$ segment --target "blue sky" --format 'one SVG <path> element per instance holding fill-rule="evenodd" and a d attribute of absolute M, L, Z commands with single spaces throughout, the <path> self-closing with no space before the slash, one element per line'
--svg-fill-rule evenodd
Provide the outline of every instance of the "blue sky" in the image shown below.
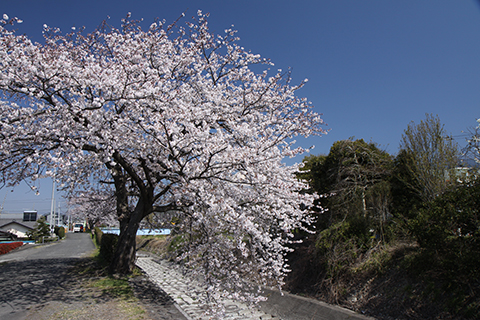
<path fill-rule="evenodd" d="M 69 31 L 72 26 L 93 30 L 101 21 L 110 17 L 109 23 L 118 26 L 121 19 L 130 11 L 133 18 L 144 19 L 146 27 L 157 17 L 172 22 L 186 11 L 186 20 L 195 15 L 198 9 L 210 13 L 209 23 L 212 32 L 221 33 L 232 25 L 238 30 L 241 46 L 275 62 L 275 68 L 292 69 L 293 81 L 297 83 L 306 78 L 310 81 L 298 94 L 310 99 L 327 124 L 328 136 L 297 140 L 303 146 L 315 145 L 314 154 L 327 153 L 333 142 L 353 137 L 375 142 L 391 154 L 396 154 L 403 131 L 411 121 L 419 122 L 428 113 L 438 115 L 446 130 L 462 146 L 466 137 L 465 131 L 474 126 L 480 114 L 480 6 L 477 1 L 439 0 L 375 0 L 337 0 L 333 1 L 315 0 L 209 1 L 167 0 L 103 1 L 18 0 L 1 3 L 0 10 L 11 17 L 16 16 L 24 21 L 18 28 L 18 32 L 26 34 L 36 41 L 42 41 L 41 33 L 43 24 Z M 51 182 L 40 181 L 40 196 L 35 196 L 24 183 L 13 191 L 0 189 L 0 204 L 5 199 L 4 212 L 22 212 L 25 208 L 50 212 Z"/>

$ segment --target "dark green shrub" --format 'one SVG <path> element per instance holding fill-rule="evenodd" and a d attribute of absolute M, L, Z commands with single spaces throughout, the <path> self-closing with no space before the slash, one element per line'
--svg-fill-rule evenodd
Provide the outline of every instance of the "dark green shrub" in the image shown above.
<path fill-rule="evenodd" d="M 100 247 L 101 245 L 101 241 L 103 233 L 99 227 L 96 227 L 94 228 L 95 240 L 97 247 Z"/>
<path fill-rule="evenodd" d="M 100 252 L 100 256 L 106 263 L 110 263 L 112 260 L 118 240 L 118 235 L 114 234 L 103 234 L 101 238 Z"/>
<path fill-rule="evenodd" d="M 456 313 L 467 315 L 473 312 L 480 313 L 480 263 L 480 182 L 469 184 L 464 184 L 454 187 L 419 209 L 415 218 L 410 221 L 410 228 L 421 249 L 420 253 L 412 265 L 415 269 L 410 271 L 415 273 L 419 270 L 432 277 L 442 287 L 438 289 L 447 292 L 450 300 L 447 304 L 448 309 Z"/>
<path fill-rule="evenodd" d="M 55 226 L 54 229 L 54 233 L 61 239 L 65 237 L 65 228 L 60 226 Z"/>
<path fill-rule="evenodd" d="M 63 227 L 61 227 L 58 232 L 58 236 L 61 238 L 65 238 L 65 228 Z"/>
<path fill-rule="evenodd" d="M 480 259 L 480 182 L 473 185 L 460 185 L 448 191 L 440 196 L 423 208 L 419 210 L 417 215 L 410 223 L 412 232 L 421 247 L 431 252 L 435 252 L 436 257 L 441 259 L 441 263 L 446 270 L 455 274 L 459 272 L 465 272 L 473 276 L 480 276 L 480 266 L 478 262 Z"/>

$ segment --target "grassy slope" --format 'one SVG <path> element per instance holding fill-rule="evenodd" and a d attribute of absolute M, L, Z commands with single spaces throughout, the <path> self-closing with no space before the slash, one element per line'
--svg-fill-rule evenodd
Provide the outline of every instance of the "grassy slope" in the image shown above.
<path fill-rule="evenodd" d="M 456 279 L 446 279 L 442 276 L 442 272 L 433 266 L 430 255 L 426 255 L 415 243 L 397 243 L 390 245 L 377 247 L 358 259 L 356 264 L 350 266 L 334 277 L 326 276 L 320 257 L 315 256 L 315 251 L 311 244 L 299 248 L 289 259 L 293 270 L 288 279 L 287 288 L 290 292 L 317 298 L 323 301 L 344 306 L 361 313 L 370 315 L 378 319 L 478 319 L 480 315 L 478 311 L 480 306 L 479 285 L 478 280 L 467 283 L 460 281 L 461 275 Z"/>

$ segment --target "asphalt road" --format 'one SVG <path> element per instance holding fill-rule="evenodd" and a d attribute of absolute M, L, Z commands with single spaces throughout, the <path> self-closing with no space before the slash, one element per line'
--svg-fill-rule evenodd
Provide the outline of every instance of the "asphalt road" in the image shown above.
<path fill-rule="evenodd" d="M 55 243 L 18 249 L 10 253 L 0 256 L 0 319 L 19 320 L 25 318 L 29 308 L 40 305 L 46 301 L 53 298 L 61 299 L 62 287 L 68 285 L 68 276 L 67 271 L 83 256 L 95 249 L 89 233 L 68 233 L 66 239 Z"/>

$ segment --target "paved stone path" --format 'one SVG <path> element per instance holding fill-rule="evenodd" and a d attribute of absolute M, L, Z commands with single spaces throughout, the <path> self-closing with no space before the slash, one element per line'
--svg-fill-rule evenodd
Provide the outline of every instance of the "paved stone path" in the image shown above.
<path fill-rule="evenodd" d="M 196 320 L 217 319 L 205 314 L 206 308 L 202 301 L 207 300 L 204 291 L 195 280 L 184 276 L 178 266 L 165 260 L 156 259 L 141 253 L 137 255 L 136 265 L 140 268 L 148 275 L 151 281 L 155 283 L 168 294 L 169 294 L 187 319 Z M 273 316 L 257 310 L 252 310 L 242 303 L 230 300 L 224 300 L 222 303 L 226 309 L 224 319 L 234 320 L 267 319 L 280 319 Z"/>

